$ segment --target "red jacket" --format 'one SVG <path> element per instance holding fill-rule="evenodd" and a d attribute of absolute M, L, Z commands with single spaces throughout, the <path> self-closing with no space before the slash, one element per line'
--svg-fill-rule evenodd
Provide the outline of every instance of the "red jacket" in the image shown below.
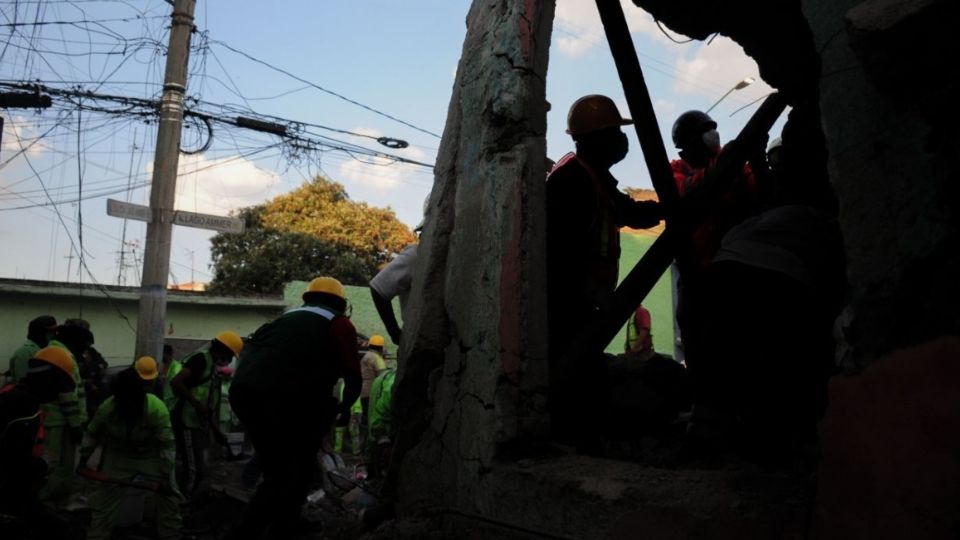
<path fill-rule="evenodd" d="M 740 175 L 723 197 L 720 205 L 711 210 L 699 227 L 694 231 L 692 239 L 693 245 L 692 260 L 678 261 L 681 266 L 691 267 L 701 269 L 709 265 L 719 248 L 722 237 L 731 228 L 753 213 L 757 195 L 756 179 L 750 166 L 745 164 Z M 681 159 L 672 161 L 671 166 L 680 197 L 684 196 L 696 187 L 703 179 L 707 170 L 715 164 L 718 157 L 714 156 L 706 168 L 696 168 Z"/>

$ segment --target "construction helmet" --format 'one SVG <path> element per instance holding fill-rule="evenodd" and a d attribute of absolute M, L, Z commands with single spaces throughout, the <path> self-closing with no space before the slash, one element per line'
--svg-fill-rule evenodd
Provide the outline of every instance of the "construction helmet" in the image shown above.
<path fill-rule="evenodd" d="M 384 347 L 385 343 L 384 337 L 380 335 L 372 335 L 369 340 L 369 346 L 378 347 Z"/>
<path fill-rule="evenodd" d="M 685 149 L 702 141 L 701 137 L 703 133 L 709 130 L 717 128 L 717 123 L 707 114 L 701 111 L 691 110 L 680 115 L 675 122 L 672 129 L 672 139 L 677 149 Z"/>
<path fill-rule="evenodd" d="M 134 364 L 134 368 L 141 379 L 145 381 L 150 381 L 156 379 L 159 374 L 156 360 L 150 356 L 141 356 Z"/>
<path fill-rule="evenodd" d="M 73 380 L 74 361 L 70 352 L 62 347 L 48 346 L 37 352 L 32 359 L 45 362 L 60 369 L 65 373 Z"/>
<path fill-rule="evenodd" d="M 243 349 L 244 344 L 242 338 L 236 333 L 232 331 L 222 331 L 214 338 L 233 352 L 235 356 L 239 357 Z"/>
<path fill-rule="evenodd" d="M 566 133 L 575 136 L 581 135 L 612 127 L 633 124 L 632 120 L 621 116 L 613 100 L 606 96 L 594 94 L 582 97 L 573 103 L 568 114 Z"/>
<path fill-rule="evenodd" d="M 314 279 L 310 282 L 304 294 L 304 298 L 311 293 L 322 293 L 334 295 L 346 301 L 346 293 L 342 284 L 335 278 L 327 276 L 322 276 Z"/>

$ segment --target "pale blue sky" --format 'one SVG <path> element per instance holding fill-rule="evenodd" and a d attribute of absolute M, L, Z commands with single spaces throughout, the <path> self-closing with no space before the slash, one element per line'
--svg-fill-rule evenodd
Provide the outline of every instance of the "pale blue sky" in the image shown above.
<path fill-rule="evenodd" d="M 270 3 L 235 0 L 198 0 L 196 45 L 206 42 L 207 47 L 193 53 L 187 94 L 213 104 L 230 104 L 265 114 L 359 133 L 390 136 L 410 141 L 410 149 L 392 151 L 371 140 L 310 128 L 311 133 L 320 134 L 432 164 L 440 139 L 331 96 L 229 50 L 227 45 L 320 86 L 431 132 L 441 134 L 465 31 L 467 0 L 286 0 Z M 156 127 L 135 118 L 88 111 L 82 112 L 81 159 L 77 158 L 77 110 L 58 100 L 55 107 L 39 114 L 29 110 L 6 111 L 0 170 L 0 240 L 8 256 L 0 259 L 0 277 L 78 281 L 77 261 L 65 259 L 78 239 L 77 203 L 59 204 L 63 225 L 48 203 L 33 166 L 54 201 L 71 201 L 77 197 L 78 166 L 83 166 L 84 197 L 102 195 L 82 201 L 84 247 L 88 267 L 101 283 L 117 283 L 123 221 L 105 215 L 106 196 L 144 204 L 149 194 L 146 186 L 123 193 L 131 176 L 133 187 L 148 180 Z M 0 59 L 0 81 L 39 79 L 57 87 L 79 86 L 96 92 L 152 98 L 159 94 L 164 61 L 158 43 L 166 44 L 169 6 L 161 0 L 138 2 L 37 0 L 0 0 L 0 41 L 9 42 Z M 353 199 L 391 208 L 411 227 L 419 221 L 422 202 L 432 183 L 432 172 L 420 166 L 364 162 L 338 151 L 292 156 L 273 146 L 279 141 L 274 136 L 216 126 L 212 146 L 202 155 L 182 156 L 177 208 L 222 214 L 289 190 L 319 171 L 344 184 Z M 758 77 L 756 65 L 726 38 L 678 45 L 665 38 L 647 14 L 625 1 L 625 7 L 670 157 L 669 128 L 677 114 L 691 108 L 706 108 L 745 76 Z M 546 90 L 553 108 L 548 117 L 548 154 L 555 160 L 572 148 L 564 132 L 567 108 L 579 95 L 607 93 L 627 112 L 621 89 L 592 0 L 559 0 Z M 175 227 L 172 274 L 177 281 L 209 280 L 209 232 Z M 725 141 L 740 129 L 753 108 L 729 118 L 728 114 L 770 91 L 760 82 L 728 96 L 713 112 Z M 614 171 L 624 187 L 651 187 L 634 132 L 629 132 L 632 152 Z M 125 240 L 143 242 L 144 225 L 128 221 Z M 6 161 L 48 129 L 49 133 L 23 156 Z M 139 269 L 129 268 L 120 279 L 127 284 L 138 284 Z M 194 128 L 184 131 L 185 147 L 200 140 Z M 34 25 L 35 21 L 79 23 Z"/>

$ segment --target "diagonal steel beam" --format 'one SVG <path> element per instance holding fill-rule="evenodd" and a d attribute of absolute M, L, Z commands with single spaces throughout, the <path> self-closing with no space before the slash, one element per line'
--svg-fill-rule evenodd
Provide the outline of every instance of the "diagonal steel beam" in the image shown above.
<path fill-rule="evenodd" d="M 584 331 L 567 352 L 568 360 L 567 364 L 594 360 L 595 355 L 600 353 L 613 338 L 635 309 L 647 295 L 674 258 L 674 246 L 687 240 L 706 214 L 719 200 L 742 168 L 747 156 L 744 152 L 733 150 L 747 148 L 768 133 L 786 106 L 786 101 L 778 92 L 768 97 L 729 146 L 725 156 L 709 170 L 700 185 L 675 205 L 676 217 L 619 285 L 610 301 L 589 323 Z"/>
<path fill-rule="evenodd" d="M 669 161 L 657 122 L 652 103 L 621 5 L 619 0 L 595 0 L 623 88 L 627 102 L 650 176 L 660 202 L 669 214 L 678 198 L 678 191 L 674 181 Z"/>

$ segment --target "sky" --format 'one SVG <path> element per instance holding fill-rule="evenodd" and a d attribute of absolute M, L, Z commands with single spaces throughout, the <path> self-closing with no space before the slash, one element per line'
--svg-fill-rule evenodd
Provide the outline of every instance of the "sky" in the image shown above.
<path fill-rule="evenodd" d="M 277 136 L 214 123 L 212 141 L 201 123 L 187 122 L 181 148 L 197 153 L 180 155 L 176 209 L 223 215 L 294 189 L 318 173 L 343 184 L 352 199 L 391 209 L 411 228 L 418 223 L 434 177 L 429 166 L 398 162 L 373 150 L 430 166 L 436 157 L 466 29 L 469 0 L 286 0 L 268 3 L 245 0 L 198 0 L 187 87 L 189 105 L 225 118 L 242 115 L 271 116 L 300 133 L 302 144 L 281 144 Z M 157 125 L 128 105 L 114 101 L 56 97 L 50 110 L 10 109 L 0 111 L 5 121 L 0 157 L 0 242 L 6 255 L 0 258 L 0 277 L 138 285 L 146 225 L 105 215 L 107 197 L 147 205 Z M 52 88 L 157 100 L 161 91 L 171 6 L 162 0 L 0 0 L 0 84 L 39 81 Z M 770 88 L 760 80 L 756 65 L 732 40 L 719 36 L 708 43 L 667 36 L 648 14 L 626 0 L 623 5 L 670 158 L 677 156 L 668 134 L 674 119 L 686 109 L 707 109 L 745 76 L 758 81 L 725 97 L 712 112 L 724 142 L 736 134 Z M 597 93 L 611 96 L 626 117 L 627 106 L 593 1 L 558 0 L 547 79 L 549 157 L 556 160 L 573 148 L 564 126 L 569 105 L 582 95 Z M 174 226 L 170 282 L 211 281 L 209 231 Z M 612 170 L 623 187 L 652 188 L 634 131 L 627 130 L 632 153 Z M 375 142 L 381 136 L 405 140 L 410 147 L 392 150 Z M 79 264 L 81 238 L 85 269 Z"/>

